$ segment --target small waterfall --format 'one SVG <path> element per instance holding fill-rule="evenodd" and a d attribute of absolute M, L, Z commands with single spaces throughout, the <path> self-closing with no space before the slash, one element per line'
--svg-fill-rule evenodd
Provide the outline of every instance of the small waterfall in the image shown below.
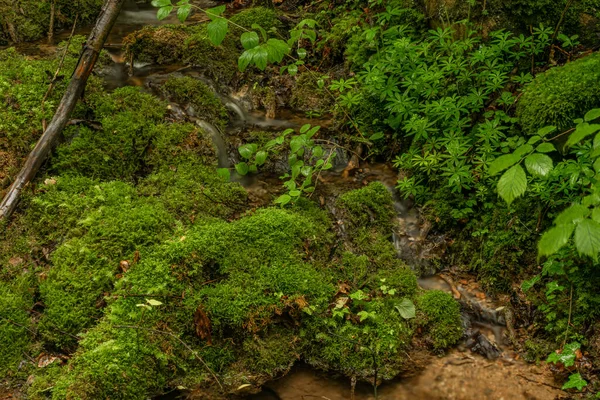
<path fill-rule="evenodd" d="M 203 130 L 211 135 L 214 144 L 216 148 L 217 153 L 218 165 L 219 168 L 230 168 L 231 166 L 228 156 L 227 151 L 227 146 L 220 133 L 213 125 L 205 121 L 201 120 L 197 120 L 196 123 Z"/>
<path fill-rule="evenodd" d="M 247 120 L 246 112 L 244 110 L 236 101 L 230 98 L 225 98 L 224 101 L 224 106 L 231 111 L 237 116 L 238 120 L 233 122 L 236 125 L 245 125 Z"/>

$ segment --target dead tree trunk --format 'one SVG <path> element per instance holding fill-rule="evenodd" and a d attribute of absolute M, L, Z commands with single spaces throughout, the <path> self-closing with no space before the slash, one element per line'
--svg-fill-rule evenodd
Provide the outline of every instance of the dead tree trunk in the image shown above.
<path fill-rule="evenodd" d="M 52 45 L 54 34 L 55 17 L 56 9 L 56 0 L 52 0 L 50 4 L 51 8 L 50 18 L 48 34 L 48 43 Z"/>
<path fill-rule="evenodd" d="M 17 176 L 0 204 L 0 221 L 8 218 L 16 208 L 22 191 L 35 176 L 41 166 L 52 150 L 68 121 L 70 115 L 79 99 L 82 95 L 87 81 L 92 71 L 100 52 L 125 0 L 106 0 L 95 26 L 90 34 L 82 51 L 77 65 L 68 86 L 52 120 L 32 151 L 29 155 L 23 167 Z"/>

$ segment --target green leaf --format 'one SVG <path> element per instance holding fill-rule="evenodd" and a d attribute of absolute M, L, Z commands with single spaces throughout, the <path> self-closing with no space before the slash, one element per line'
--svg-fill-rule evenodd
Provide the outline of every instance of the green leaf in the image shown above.
<path fill-rule="evenodd" d="M 323 157 L 322 156 L 324 152 L 322 147 L 321 146 L 317 146 L 312 149 L 312 155 L 317 158 Z"/>
<path fill-rule="evenodd" d="M 488 172 L 490 176 L 495 175 L 504 170 L 512 166 L 521 160 L 521 156 L 514 154 L 508 154 L 500 156 L 493 161 L 490 165 Z"/>
<path fill-rule="evenodd" d="M 573 145 L 579 142 L 588 136 L 594 134 L 600 130 L 600 124 L 594 124 L 582 123 L 577 126 L 575 130 L 569 137 L 565 145 L 568 147 Z"/>
<path fill-rule="evenodd" d="M 221 6 L 216 7 L 206 10 L 206 13 L 210 20 L 213 21 L 220 19 L 224 19 L 219 17 L 219 16 L 225 12 L 226 7 L 225 5 L 221 5 Z"/>
<path fill-rule="evenodd" d="M 514 154 L 519 156 L 520 157 L 521 157 L 533 151 L 533 146 L 529 144 L 525 144 L 517 148 L 513 153 Z"/>
<path fill-rule="evenodd" d="M 549 134 L 553 132 L 557 129 L 555 126 L 547 126 L 538 130 L 537 135 L 544 137 Z"/>
<path fill-rule="evenodd" d="M 151 4 L 152 4 L 153 7 L 155 7 L 159 8 L 172 5 L 171 0 L 153 0 Z"/>
<path fill-rule="evenodd" d="M 257 145 L 252 143 L 250 144 L 246 144 L 239 147 L 238 150 L 241 156 L 248 160 L 249 160 L 256 151 L 257 149 Z"/>
<path fill-rule="evenodd" d="M 258 151 L 256 154 L 255 160 L 257 165 L 262 165 L 264 164 L 266 160 L 268 155 L 266 151 Z"/>
<path fill-rule="evenodd" d="M 297 190 L 293 190 L 289 192 L 289 195 L 292 197 L 299 197 L 301 195 L 301 191 Z"/>
<path fill-rule="evenodd" d="M 260 40 L 258 34 L 255 32 L 245 32 L 241 35 L 240 40 L 244 49 L 248 50 L 253 48 L 259 45 Z"/>
<path fill-rule="evenodd" d="M 300 129 L 300 133 L 306 133 L 311 127 L 311 125 L 310 124 L 307 124 L 303 125 Z"/>
<path fill-rule="evenodd" d="M 311 138 L 319 131 L 321 127 L 319 126 L 313 126 L 306 134 L 307 138 Z"/>
<path fill-rule="evenodd" d="M 253 58 L 253 53 L 249 50 L 247 50 L 242 53 L 238 59 L 238 67 L 240 71 L 240 72 L 244 72 L 247 67 L 251 62 Z"/>
<path fill-rule="evenodd" d="M 590 122 L 600 118 L 600 108 L 596 108 L 598 109 L 593 109 L 589 111 L 585 114 L 584 119 L 586 122 Z"/>
<path fill-rule="evenodd" d="M 553 168 L 553 164 L 552 159 L 548 156 L 544 154 L 533 153 L 529 155 L 525 158 L 525 165 L 530 174 L 543 177 L 547 175 Z"/>
<path fill-rule="evenodd" d="M 381 131 L 370 136 L 369 140 L 372 141 L 376 141 L 383 138 L 384 136 L 384 135 Z"/>
<path fill-rule="evenodd" d="M 579 204 L 574 204 L 564 210 L 555 218 L 554 223 L 557 226 L 569 224 L 575 224 L 583 220 L 587 216 L 589 212 L 588 208 Z"/>
<path fill-rule="evenodd" d="M 231 175 L 230 170 L 227 168 L 221 168 L 217 169 L 217 175 L 223 179 L 224 181 L 228 182 L 230 181 Z"/>
<path fill-rule="evenodd" d="M 515 199 L 525 193 L 527 186 L 527 181 L 525 172 L 520 165 L 515 165 L 503 174 L 498 183 L 498 187 L 497 187 L 499 195 L 510 205 Z"/>
<path fill-rule="evenodd" d="M 264 47 L 260 46 L 253 49 L 251 50 L 254 50 L 254 55 L 253 59 L 254 63 L 261 71 L 265 69 L 267 65 L 268 59 L 268 52 Z"/>
<path fill-rule="evenodd" d="M 293 64 L 290 64 L 288 67 L 288 72 L 290 76 L 295 76 L 297 74 L 298 70 L 298 69 L 297 65 Z"/>
<path fill-rule="evenodd" d="M 226 36 L 228 28 L 228 21 L 223 18 L 219 18 L 214 20 L 207 25 L 207 29 L 209 40 L 216 46 L 220 45 Z"/>
<path fill-rule="evenodd" d="M 555 253 L 566 244 L 574 231 L 575 225 L 571 224 L 566 225 L 562 225 L 554 227 L 544 232 L 538 244 L 538 251 L 540 256 L 547 256 Z"/>
<path fill-rule="evenodd" d="M 168 17 L 174 8 L 173 6 L 160 7 L 157 13 L 157 19 L 159 20 L 163 20 Z"/>
<path fill-rule="evenodd" d="M 600 223 L 597 222 L 591 219 L 585 219 L 580 222 L 577 225 L 574 238 L 576 247 L 579 253 L 590 256 L 595 258 L 600 250 Z"/>
<path fill-rule="evenodd" d="M 587 384 L 587 382 L 582 378 L 580 373 L 570 374 L 568 381 L 562 386 L 562 390 L 571 389 L 576 389 L 580 392 Z"/>
<path fill-rule="evenodd" d="M 521 287 L 523 291 L 523 292 L 527 292 L 529 290 L 537 283 L 541 280 L 541 279 L 540 275 L 535 275 L 534 277 L 529 280 L 526 280 L 522 282 Z"/>
<path fill-rule="evenodd" d="M 541 139 L 542 138 L 538 135 L 531 137 L 528 142 L 528 144 L 532 145 L 540 141 Z"/>
<path fill-rule="evenodd" d="M 177 16 L 180 22 L 183 23 L 186 21 L 190 14 L 192 9 L 192 7 L 189 3 L 184 5 L 180 6 L 178 10 L 177 11 Z"/>
<path fill-rule="evenodd" d="M 302 59 L 306 58 L 307 54 L 307 53 L 306 49 L 302 48 L 299 48 L 297 51 L 297 53 L 300 59 Z"/>
<path fill-rule="evenodd" d="M 159 306 L 163 304 L 162 302 L 152 299 L 146 299 L 146 301 L 149 305 L 154 306 Z"/>
<path fill-rule="evenodd" d="M 291 200 L 292 199 L 290 195 L 286 194 L 279 196 L 275 201 L 276 204 L 281 204 L 282 206 L 288 204 Z"/>
<path fill-rule="evenodd" d="M 551 143 L 547 142 L 548 143 L 541 143 L 536 149 L 537 152 L 542 153 L 548 153 L 556 150 L 555 146 Z"/>
<path fill-rule="evenodd" d="M 249 173 L 249 167 L 247 163 L 243 162 L 242 162 L 235 165 L 235 168 L 238 173 L 239 174 L 243 176 Z"/>
<path fill-rule="evenodd" d="M 416 314 L 416 311 L 414 303 L 409 299 L 408 298 L 404 298 L 400 303 L 395 306 L 395 307 L 402 317 L 402 318 L 407 319 L 415 318 Z"/>
<path fill-rule="evenodd" d="M 251 26 L 252 29 L 255 29 L 260 31 L 264 41 L 267 41 L 267 34 L 264 28 L 258 24 L 254 23 Z"/>

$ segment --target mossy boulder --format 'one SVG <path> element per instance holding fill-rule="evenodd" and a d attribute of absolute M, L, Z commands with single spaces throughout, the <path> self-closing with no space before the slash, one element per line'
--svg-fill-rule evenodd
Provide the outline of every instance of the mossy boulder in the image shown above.
<path fill-rule="evenodd" d="M 572 127 L 574 118 L 579 118 L 592 108 L 600 107 L 600 88 L 596 83 L 600 78 L 600 53 L 596 53 L 559 67 L 555 67 L 538 76 L 529 84 L 525 88 L 522 96 L 517 106 L 517 115 L 526 133 L 533 134 L 539 129 L 545 126 L 552 125 L 562 131 Z"/>
<path fill-rule="evenodd" d="M 227 111 L 215 93 L 205 84 L 199 80 L 189 77 L 169 77 L 161 88 L 166 98 L 187 108 L 189 113 L 202 120 L 209 122 L 220 129 L 224 128 L 228 121 L 228 115 Z"/>
<path fill-rule="evenodd" d="M 251 26 L 256 24 L 268 31 L 273 28 L 279 28 L 281 25 L 277 17 L 276 11 L 272 8 L 263 7 L 259 6 L 243 10 L 231 16 L 230 20 L 234 30 L 237 34 L 241 34 L 243 32 L 236 25 L 240 26 L 249 30 L 255 29 Z"/>
<path fill-rule="evenodd" d="M 421 313 L 417 323 L 426 331 L 426 337 L 433 348 L 437 350 L 447 348 L 457 343 L 463 337 L 463 331 L 460 312 L 460 306 L 454 299 L 451 294 L 436 290 L 431 290 L 425 292 L 417 298 L 417 304 Z"/>
<path fill-rule="evenodd" d="M 290 99 L 290 105 L 297 110 L 308 111 L 327 112 L 333 103 L 332 99 L 329 94 L 325 89 L 318 86 L 318 78 L 310 73 L 300 73 L 297 77 Z"/>

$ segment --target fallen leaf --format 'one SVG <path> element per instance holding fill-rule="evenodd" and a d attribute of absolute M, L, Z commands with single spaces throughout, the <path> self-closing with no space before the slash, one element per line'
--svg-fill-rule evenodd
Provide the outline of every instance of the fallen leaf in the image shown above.
<path fill-rule="evenodd" d="M 60 359 L 57 357 L 52 356 L 48 354 L 43 353 L 38 357 L 37 361 L 37 365 L 39 368 L 43 368 L 53 363 L 55 361 Z"/>
<path fill-rule="evenodd" d="M 196 334 L 200 339 L 206 340 L 209 345 L 212 345 L 211 330 L 211 323 L 209 318 L 204 310 L 202 305 L 199 305 L 196 310 L 194 314 L 194 322 Z"/>
<path fill-rule="evenodd" d="M 23 263 L 24 260 L 20 257 L 14 257 L 9 259 L 9 264 L 14 267 L 15 267 Z"/>

